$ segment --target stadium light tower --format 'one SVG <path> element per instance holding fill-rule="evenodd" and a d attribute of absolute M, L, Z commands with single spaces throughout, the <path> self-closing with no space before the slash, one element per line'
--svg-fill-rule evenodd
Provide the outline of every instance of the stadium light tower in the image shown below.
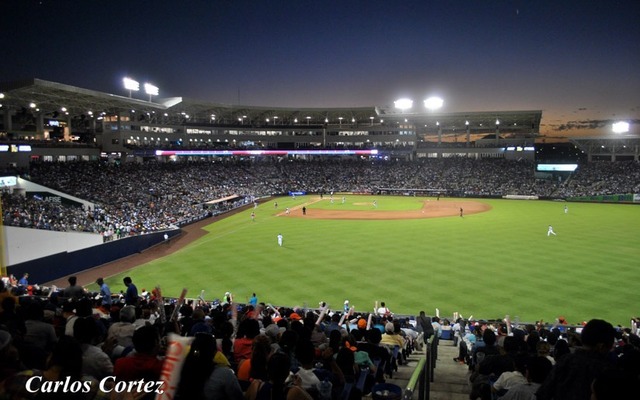
<path fill-rule="evenodd" d="M 152 100 L 152 96 L 158 96 L 159 94 L 159 88 L 149 83 L 144 83 L 145 93 L 149 95 L 149 102 L 153 101 Z"/>
<path fill-rule="evenodd" d="M 139 82 L 127 77 L 126 76 L 123 80 L 124 88 L 129 91 L 129 97 L 132 97 L 132 91 L 139 91 L 140 87 Z"/>
<path fill-rule="evenodd" d="M 406 110 L 411 109 L 413 105 L 413 100 L 412 100 L 408 98 L 402 98 L 395 101 L 394 100 L 394 105 L 395 107 L 403 112 Z"/>
<path fill-rule="evenodd" d="M 434 110 L 440 109 L 443 105 L 444 104 L 444 100 L 439 97 L 433 96 L 424 100 L 424 106 L 428 109 L 433 111 Z"/>
<path fill-rule="evenodd" d="M 615 133 L 625 133 L 629 132 L 629 123 L 624 121 L 620 121 L 612 124 L 612 131 Z"/>

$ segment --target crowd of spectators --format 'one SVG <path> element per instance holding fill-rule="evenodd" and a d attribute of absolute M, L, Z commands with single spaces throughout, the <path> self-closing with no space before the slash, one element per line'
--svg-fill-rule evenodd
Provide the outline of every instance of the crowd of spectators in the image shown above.
<path fill-rule="evenodd" d="M 452 158 L 405 161 L 346 159 L 301 160 L 266 158 L 249 160 L 223 159 L 215 161 L 179 162 L 110 163 L 100 162 L 35 163 L 21 175 L 32 181 L 93 203 L 94 207 L 80 208 L 48 203 L 35 197 L 27 198 L 7 193 L 3 195 L 4 224 L 8 225 L 64 231 L 71 230 L 100 233 L 108 239 L 160 230 L 185 224 L 228 209 L 249 203 L 258 198 L 295 192 L 317 193 L 328 192 L 385 193 L 392 191 L 426 191 L 456 196 L 487 196 L 526 195 L 559 198 L 582 195 L 639 193 L 640 189 L 640 164 L 632 162 L 607 163 L 597 162 L 581 165 L 571 178 L 562 182 L 535 178 L 533 162 L 522 160 Z M 208 209 L 205 204 L 228 196 L 238 196 L 234 202 L 222 202 Z"/>
<path fill-rule="evenodd" d="M 616 162 L 594 161 L 592 162 L 582 163 L 565 183 L 559 186 L 557 194 L 562 197 L 570 197 L 603 195 L 636 194 L 640 193 L 640 163 L 633 161 L 620 161 Z"/>
<path fill-rule="evenodd" d="M 552 325 L 540 323 L 532 324 L 513 324 L 508 317 L 501 321 L 468 321 L 458 318 L 453 327 L 460 351 L 454 362 L 469 365 L 470 399 L 513 399 L 604 399 L 624 397 L 636 393 L 640 383 L 640 339 L 634 322 L 633 328 L 614 327 L 605 320 L 593 319 L 578 326 L 568 326 L 561 317 Z"/>
<path fill-rule="evenodd" d="M 0 283 L 0 398 L 39 398 L 49 387 L 47 381 L 79 381 L 88 390 L 70 398 L 119 398 L 112 393 L 123 382 L 167 382 L 172 374 L 181 381 L 167 398 L 192 399 L 262 399 L 270 391 L 272 399 L 359 399 L 370 392 L 375 384 L 385 382 L 401 366 L 406 365 L 406 357 L 423 342 L 419 327 L 409 318 L 396 317 L 391 313 L 357 313 L 346 305 L 343 310 L 331 310 L 323 303 L 316 309 L 277 307 L 258 302 L 256 295 L 249 304 L 236 304 L 228 291 L 221 300 L 206 301 L 202 298 L 189 300 L 163 299 L 159 288 L 139 293 L 130 277 L 124 278 L 127 292 L 111 295 L 103 279 L 99 278 L 100 292 L 88 292 L 76 284 L 75 277 L 70 277 L 68 288 L 39 288 L 37 293 L 28 294 L 19 282 Z M 171 349 L 172 343 L 191 346 L 181 369 L 172 370 L 176 357 Z M 67 382 L 53 398 L 68 398 L 71 385 Z M 143 398 L 155 398 L 154 392 Z"/>
<path fill-rule="evenodd" d="M 166 390 L 176 390 L 164 397 L 182 399 L 360 399 L 375 390 L 375 385 L 386 382 L 399 368 L 405 368 L 407 356 L 431 342 L 453 336 L 461 354 L 453 361 L 468 365 L 472 399 L 529 399 L 535 393 L 538 399 L 604 399 L 615 393 L 628 394 L 637 389 L 640 372 L 640 341 L 636 328 L 614 327 L 606 321 L 595 319 L 578 326 L 569 326 L 561 317 L 552 325 L 543 323 L 521 324 L 509 320 L 479 321 L 456 316 L 451 321 L 420 312 L 418 316 L 396 316 L 383 304 L 373 312 L 357 312 L 345 301 L 344 309 L 332 310 L 322 301 L 316 309 L 293 307 L 275 307 L 266 302 L 259 302 L 255 293 L 248 304 L 235 304 L 229 291 L 220 299 L 163 299 L 159 288 L 139 293 L 131 278 L 125 278 L 127 293 L 112 295 L 101 278 L 99 292 L 87 292 L 70 278 L 66 289 L 50 288 L 45 292 L 28 295 L 18 282 L 0 286 L 0 398 L 23 399 L 41 398 L 45 391 L 55 387 L 58 392 L 48 394 L 53 398 L 155 398 L 155 391 L 141 392 L 145 382 L 158 382 Z M 125 387 L 139 395 L 132 397 L 116 389 Z M 187 346 L 188 351 L 176 352 L 176 346 Z M 73 387 L 87 389 L 71 394 Z M 174 378 L 175 382 L 171 389 L 167 383 Z"/>

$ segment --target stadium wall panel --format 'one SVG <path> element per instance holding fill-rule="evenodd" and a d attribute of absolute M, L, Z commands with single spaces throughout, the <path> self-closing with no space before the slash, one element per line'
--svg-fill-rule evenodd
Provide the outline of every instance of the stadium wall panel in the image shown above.
<path fill-rule="evenodd" d="M 29 281 L 40 284 L 48 282 L 98 266 L 145 250 L 164 241 L 164 236 L 166 232 L 171 239 L 181 233 L 180 229 L 173 230 L 129 237 L 74 251 L 64 251 L 12 265 L 7 267 L 9 274 L 19 277 L 26 273 L 30 274 Z"/>

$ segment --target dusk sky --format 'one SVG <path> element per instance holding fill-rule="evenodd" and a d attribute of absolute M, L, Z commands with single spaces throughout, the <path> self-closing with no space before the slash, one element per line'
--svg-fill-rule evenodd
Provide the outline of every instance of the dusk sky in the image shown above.
<path fill-rule="evenodd" d="M 110 93 L 127 95 L 121 84 L 124 75 L 159 86 L 161 97 L 177 96 L 220 103 L 288 107 L 349 107 L 390 105 L 399 97 L 412 97 L 416 106 L 429 95 L 439 95 L 446 101 L 442 112 L 532 110 L 543 110 L 541 133 L 553 136 L 609 134 L 611 121 L 621 119 L 631 122 L 631 133 L 640 134 L 640 0 L 564 1 L 423 0 L 419 1 L 197 0 L 1 0 L 0 5 L 0 28 L 3 57 L 0 63 L 0 81 L 37 78 Z"/>

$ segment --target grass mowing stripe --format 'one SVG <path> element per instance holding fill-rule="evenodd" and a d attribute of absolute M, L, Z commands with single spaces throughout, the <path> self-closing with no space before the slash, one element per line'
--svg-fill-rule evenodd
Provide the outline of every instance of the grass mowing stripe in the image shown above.
<path fill-rule="evenodd" d="M 639 271 L 640 250 L 635 242 L 640 235 L 640 210 L 637 206 L 569 203 L 569 214 L 564 214 L 563 203 L 539 201 L 479 200 L 493 207 L 488 213 L 429 219 L 386 221 L 309 220 L 275 215 L 288 207 L 295 208 L 307 203 L 307 210 L 348 208 L 371 211 L 373 199 L 378 199 L 378 210 L 416 209 L 425 199 L 408 197 L 348 196 L 345 205 L 337 195 L 333 206 L 327 201 L 311 204 L 311 196 L 278 199 L 278 210 L 269 201 L 256 208 L 256 222 L 251 222 L 249 210 L 215 222 L 206 228 L 211 233 L 177 253 L 106 280 L 115 291 L 122 290 L 121 276 L 130 275 L 138 286 L 148 288 L 160 283 L 167 295 L 177 296 L 182 287 L 188 287 L 193 298 L 204 288 L 207 299 L 221 298 L 225 291 L 231 291 L 243 302 L 255 291 L 261 300 L 276 304 L 315 306 L 322 299 L 338 309 L 346 298 L 359 310 L 371 310 L 375 301 L 385 301 L 394 312 L 414 314 L 423 309 L 431 313 L 437 306 L 446 317 L 456 311 L 481 318 L 499 318 L 505 314 L 518 315 L 522 321 L 551 320 L 561 314 L 573 323 L 598 316 L 618 324 L 627 324 L 630 316 L 637 314 L 634 305 L 637 299 L 634 283 Z M 277 247 L 276 236 L 279 232 L 284 235 L 284 248 Z M 547 237 L 546 230 L 551 223 L 558 235 Z"/>

